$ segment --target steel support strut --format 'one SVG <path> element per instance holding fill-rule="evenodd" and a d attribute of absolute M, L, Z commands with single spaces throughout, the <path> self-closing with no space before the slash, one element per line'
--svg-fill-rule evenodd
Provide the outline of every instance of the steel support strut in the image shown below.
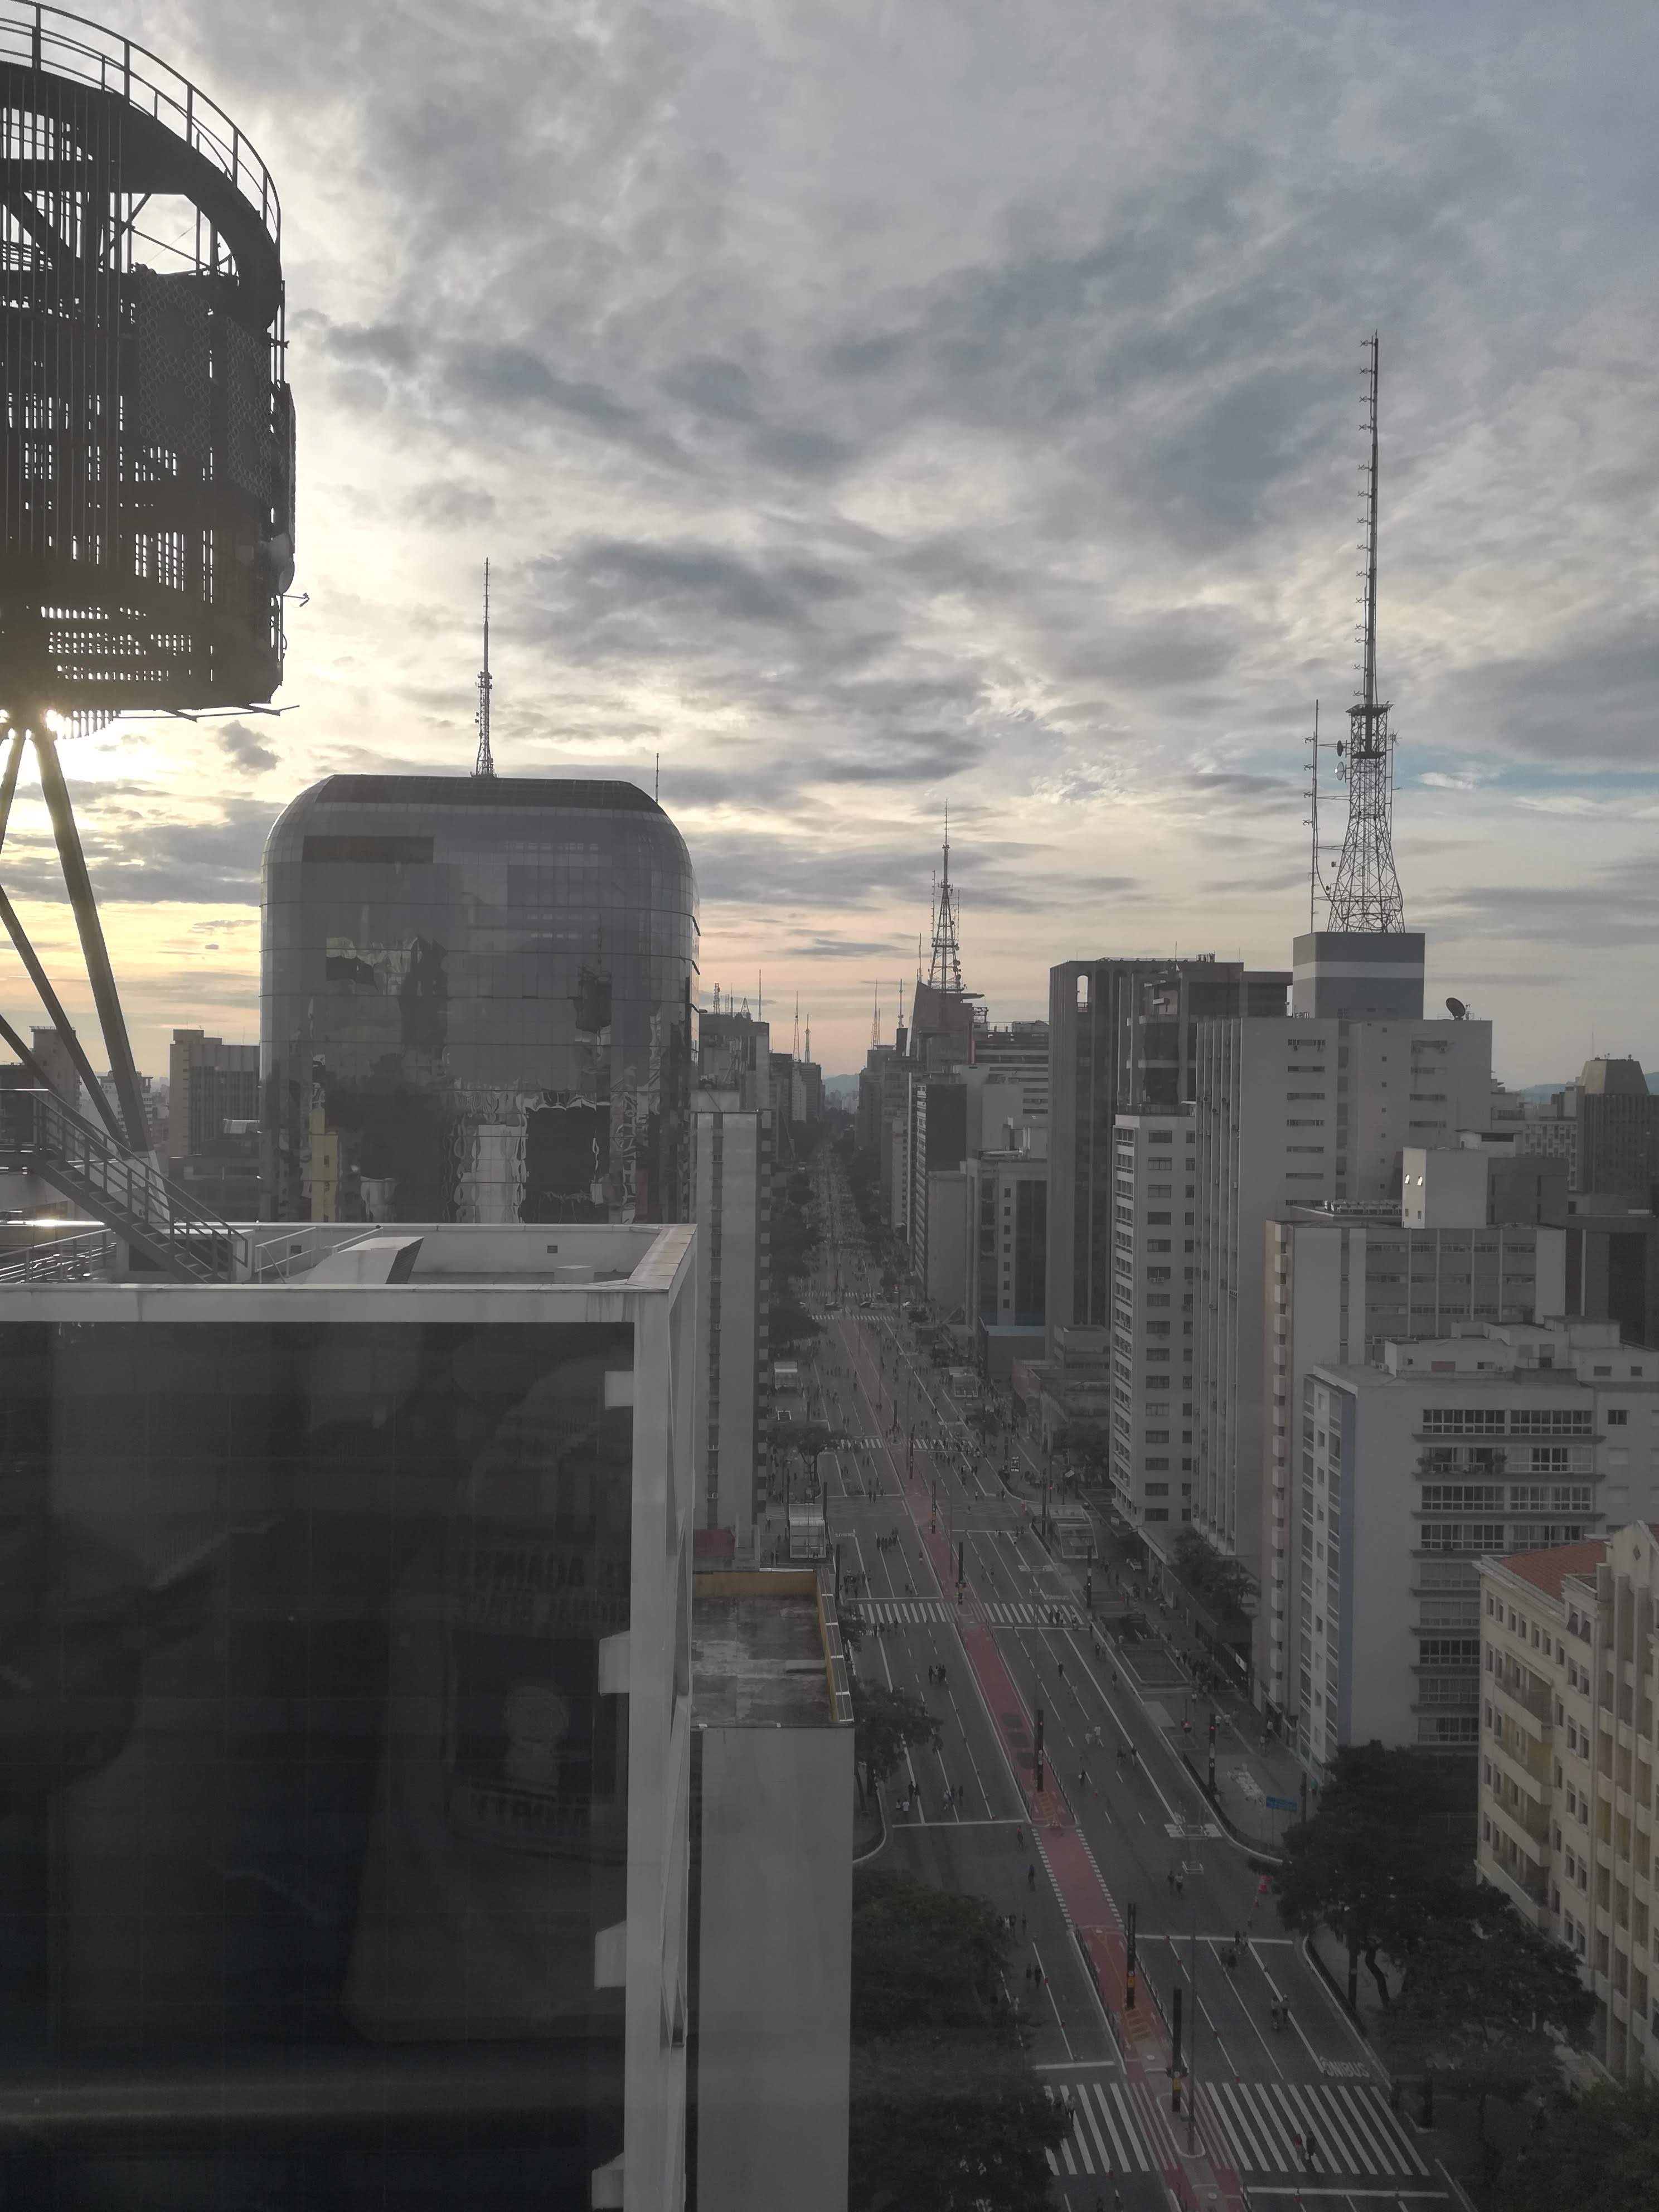
<path fill-rule="evenodd" d="M 32 734 L 40 769 L 42 790 L 55 835 L 63 873 L 75 915 L 98 1017 L 131 1148 L 141 1155 L 149 1149 L 142 1096 L 125 1021 L 86 864 L 53 737 L 37 728 Z M 94 1085 L 94 1103 L 101 1093 Z"/>

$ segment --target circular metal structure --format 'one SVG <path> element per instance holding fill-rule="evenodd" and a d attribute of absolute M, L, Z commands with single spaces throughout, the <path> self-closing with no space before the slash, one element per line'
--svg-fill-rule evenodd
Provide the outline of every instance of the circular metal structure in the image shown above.
<path fill-rule="evenodd" d="M 0 458 L 0 696 L 12 726 L 86 731 L 125 711 L 179 712 L 266 702 L 282 680 L 282 595 L 293 576 L 295 424 L 285 377 L 280 205 L 268 170 L 236 125 L 202 92 L 145 49 L 61 9 L 0 0 L 0 347 L 5 411 Z"/>

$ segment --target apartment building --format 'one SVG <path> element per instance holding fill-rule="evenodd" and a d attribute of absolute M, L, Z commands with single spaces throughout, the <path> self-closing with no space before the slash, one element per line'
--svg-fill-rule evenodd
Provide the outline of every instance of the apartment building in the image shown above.
<path fill-rule="evenodd" d="M 1537 1925 L 1571 1948 L 1597 2001 L 1595 2055 L 1618 2081 L 1659 2081 L 1659 1745 L 1655 1728 L 1656 1604 L 1659 1600 L 1659 1526 L 1644 1517 L 1593 1541 L 1480 1562 L 1481 1725 L 1477 1869 Z"/>
<path fill-rule="evenodd" d="M 1486 1554 L 1551 1548 L 1596 1537 L 1604 1524 L 1658 1510 L 1659 1352 L 1623 1344 L 1609 1322 L 1497 1323 L 1466 1322 L 1443 1338 L 1388 1339 L 1373 1365 L 1315 1364 L 1304 1382 L 1299 1574 L 1303 1593 L 1296 1657 L 1297 1743 L 1310 1766 L 1326 1764 L 1342 1744 L 1372 1741 L 1454 1749 L 1475 1745 L 1480 1728 L 1478 1562 Z"/>
<path fill-rule="evenodd" d="M 1160 1558 L 1168 1558 L 1173 1538 L 1193 1515 L 1193 1285 L 1194 1126 L 1189 1109 L 1159 1114 L 1120 1114 L 1115 1126 L 1113 1194 L 1113 1269 L 1110 1481 L 1115 1510 Z"/>
<path fill-rule="evenodd" d="M 1199 1022 L 1208 1018 L 1284 1016 L 1291 979 L 1289 971 L 1261 971 L 1201 954 L 1183 958 L 1119 958 L 1063 963 L 1050 969 L 1049 1041 L 1050 1057 L 1051 1188 L 1046 1313 L 1051 1352 L 1062 1328 L 1107 1326 L 1113 1295 L 1115 1123 L 1119 1112 L 1170 1110 L 1194 1097 Z"/>
<path fill-rule="evenodd" d="M 1405 1148 L 1454 1146 L 1458 1130 L 1483 1130 L 1491 1097 L 1491 1024 L 1473 1021 L 1291 1018 L 1200 1021 L 1195 1084 L 1194 1525 L 1218 1551 L 1236 1556 L 1260 1580 L 1262 1570 L 1264 1234 L 1268 1220 L 1308 1202 L 1398 1201 Z"/>
<path fill-rule="evenodd" d="M 1566 1231 L 1529 1224 L 1488 1227 L 1483 1195 L 1474 1219 L 1453 1225 L 1436 1218 L 1407 1227 L 1398 1206 L 1349 1200 L 1297 1208 L 1266 1226 L 1266 1297 L 1269 1324 L 1263 1348 L 1262 1571 L 1254 1656 L 1263 1705 L 1282 1719 L 1295 1741 L 1306 1698 L 1298 1685 L 1299 1653 L 1313 1644 L 1315 1614 L 1323 1611 L 1316 1591 L 1310 1555 L 1304 1557 L 1304 1493 L 1310 1448 L 1305 1435 L 1304 1385 L 1314 1366 L 1373 1364 L 1389 1337 L 1443 1336 L 1465 1323 L 1525 1322 L 1564 1312 Z"/>

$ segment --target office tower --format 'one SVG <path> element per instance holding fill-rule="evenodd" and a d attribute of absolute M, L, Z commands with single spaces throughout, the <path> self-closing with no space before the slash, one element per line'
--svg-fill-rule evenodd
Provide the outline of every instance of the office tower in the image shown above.
<path fill-rule="evenodd" d="M 692 1617 L 692 1917 L 696 1961 L 691 2042 L 696 2140 L 690 2161 L 698 2212 L 750 2212 L 779 2201 L 781 2175 L 792 2212 L 844 2212 L 848 2203 L 854 1743 L 849 1680 L 836 1608 L 834 1570 L 827 1564 L 804 1570 L 696 1572 Z"/>
<path fill-rule="evenodd" d="M 1205 1018 L 1284 1016 L 1290 976 L 1200 956 L 1182 959 L 1111 959 L 1061 963 L 1050 970 L 1049 1036 L 1050 1197 L 1046 1322 L 1051 1350 L 1063 1328 L 1108 1326 L 1111 1304 L 1114 1126 L 1120 1112 L 1170 1111 L 1193 1098 L 1199 1021 Z"/>
<path fill-rule="evenodd" d="M 1585 1063 L 1577 1088 L 1579 1145 L 1577 1188 L 1583 1193 L 1623 1200 L 1630 1208 L 1650 1209 L 1659 1182 L 1659 1098 L 1650 1092 L 1645 1075 L 1636 1059 L 1598 1058 Z"/>
<path fill-rule="evenodd" d="M 1659 1400 L 1659 1353 L 1621 1345 L 1607 1323 L 1497 1324 L 1466 1322 L 1445 1337 L 1387 1339 L 1372 1364 L 1315 1364 L 1303 1382 L 1302 1549 L 1312 1577 L 1311 1639 L 1299 1670 L 1308 1684 L 1301 1735 L 1310 1764 L 1328 1763 L 1340 1746 L 1371 1741 L 1467 1750 L 1479 1741 L 1481 1690 L 1477 1573 L 1480 1556 L 1580 1542 L 1625 1512 L 1650 1513 L 1659 1500 L 1646 1440 Z"/>
<path fill-rule="evenodd" d="M 1316 1365 L 1364 1364 L 1379 1358 L 1389 1337 L 1447 1336 L 1458 1326 L 1546 1320 L 1564 1312 L 1566 1230 L 1529 1223 L 1488 1223 L 1484 1188 L 1479 1206 L 1455 1221 L 1433 1214 L 1407 1227 L 1397 1206 L 1353 1202 L 1294 1207 L 1267 1226 L 1267 1323 L 1263 1343 L 1261 1575 L 1253 1643 L 1255 1667 L 1264 1709 L 1306 1755 L 1310 1741 L 1316 1617 L 1326 1614 L 1325 1581 L 1315 1574 L 1315 1544 L 1324 1536 L 1304 1510 L 1312 1447 L 1301 1409 L 1306 1377 Z M 1469 1631 L 1469 1605 L 1458 1613 L 1448 1600 L 1440 1604 L 1437 1626 Z"/>
<path fill-rule="evenodd" d="M 689 1211 L 690 990 L 697 927 L 696 885 L 684 842 L 665 814 L 641 789 L 623 782 L 471 777 L 333 775 L 291 802 L 266 842 L 263 886 L 262 1052 L 268 1205 L 275 1218 L 556 1223 L 684 1220 Z"/>
<path fill-rule="evenodd" d="M 1480 1561 L 1481 1723 L 1477 1869 L 1528 1919 L 1571 1949 L 1597 2003 L 1591 2054 L 1617 2081 L 1659 2081 L 1659 2049 L 1651 2014 L 1656 1969 L 1650 1931 L 1659 1925 L 1659 1875 L 1645 1814 L 1652 1801 L 1652 1639 L 1659 1594 L 1659 1528 L 1641 1519 L 1601 1539 Z"/>
<path fill-rule="evenodd" d="M 1050 1107 L 1050 1053 L 1048 1024 L 1045 1020 L 1016 1021 L 1000 1030 L 987 1024 L 975 1026 L 972 1042 L 972 1066 L 987 1083 L 1017 1086 L 1020 1100 L 1020 1119 L 1031 1125 L 1048 1122 Z"/>
<path fill-rule="evenodd" d="M 415 1231 L 258 1230 L 250 1264 L 289 1279 L 0 1285 L 0 1418 L 9 1483 L 7 1896 L 10 2136 L 27 2127 L 33 2202 L 270 2203 L 456 2203 L 503 2212 L 528 2203 L 623 2205 L 667 2212 L 683 2204 L 690 1746 L 693 1253 L 690 1227 L 437 1228 Z"/>
<path fill-rule="evenodd" d="M 167 1109 L 167 1154 L 173 1162 L 208 1152 L 230 1121 L 258 1121 L 259 1112 L 259 1047 L 227 1043 L 197 1029 L 174 1029 L 170 1044 Z"/>
<path fill-rule="evenodd" d="M 1254 1577 L 1261 1576 L 1265 1229 L 1271 1218 L 1308 1201 L 1398 1201 L 1404 1147 L 1452 1146 L 1459 1130 L 1483 1130 L 1490 1098 L 1491 1024 L 1465 1020 L 1401 1021 L 1255 1018 L 1200 1023 L 1195 1113 L 1196 1201 L 1182 1212 L 1184 1235 L 1195 1238 L 1194 1524 L 1217 1549 L 1237 1557 Z"/>
<path fill-rule="evenodd" d="M 1110 1477 L 1114 1507 L 1133 1531 L 1152 1530 L 1152 1547 L 1167 1557 L 1171 1540 L 1193 1516 L 1194 1258 L 1194 1129 L 1189 1108 L 1116 1117 L 1114 1159 Z"/>

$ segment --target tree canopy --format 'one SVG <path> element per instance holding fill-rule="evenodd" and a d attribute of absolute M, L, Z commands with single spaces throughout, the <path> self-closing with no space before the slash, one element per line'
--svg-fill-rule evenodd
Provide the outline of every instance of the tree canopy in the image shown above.
<path fill-rule="evenodd" d="M 1459 1766 L 1411 1747 L 1389 1747 L 1375 1743 L 1340 1748 L 1312 1818 L 1291 1827 L 1285 1838 L 1285 1864 L 1274 1883 L 1285 1924 L 1305 1932 L 1322 1922 L 1346 1943 L 1352 1956 L 1364 1955 L 1385 2004 L 1390 1995 L 1376 1953 L 1404 1963 L 1439 1917 L 1455 1910 L 1468 1881 L 1474 1814 L 1472 1778 Z"/>
<path fill-rule="evenodd" d="M 1462 1910 L 1429 1920 L 1411 1952 L 1402 1989 L 1380 2024 L 1380 2039 L 1397 2064 L 1431 2072 L 1438 2081 L 1475 2100 L 1489 2167 L 1495 2162 L 1484 2134 L 1486 2099 L 1510 2101 L 1559 2084 L 1560 2045 L 1585 2048 L 1595 2014 L 1595 1998 L 1581 1982 L 1571 1952 L 1522 1917 L 1497 1888 L 1482 1883 L 1469 1893 Z"/>
<path fill-rule="evenodd" d="M 1630 2087 L 1606 2086 L 1595 2089 L 1577 2102 L 1546 2114 L 1510 2167 L 1492 2201 L 1492 2212 L 1649 2212 L 1659 2203 L 1659 2088 L 1645 2084 Z"/>
<path fill-rule="evenodd" d="M 1029 2026 L 1007 1990 L 1007 1938 L 999 1917 L 986 1900 L 940 1890 L 896 1872 L 862 1873 L 855 1881 L 852 1946 L 852 2103 L 849 2202 L 850 2212 L 1044 2212 L 1050 2201 L 1046 2151 L 1065 2133 L 1065 2117 L 1044 2094 L 1024 2054 Z"/>
<path fill-rule="evenodd" d="M 884 1780 L 900 1765 L 907 1749 L 935 1746 L 940 1739 L 940 1724 L 918 1698 L 854 1676 L 851 1687 L 855 1727 L 854 1757 L 873 1784 Z"/>

